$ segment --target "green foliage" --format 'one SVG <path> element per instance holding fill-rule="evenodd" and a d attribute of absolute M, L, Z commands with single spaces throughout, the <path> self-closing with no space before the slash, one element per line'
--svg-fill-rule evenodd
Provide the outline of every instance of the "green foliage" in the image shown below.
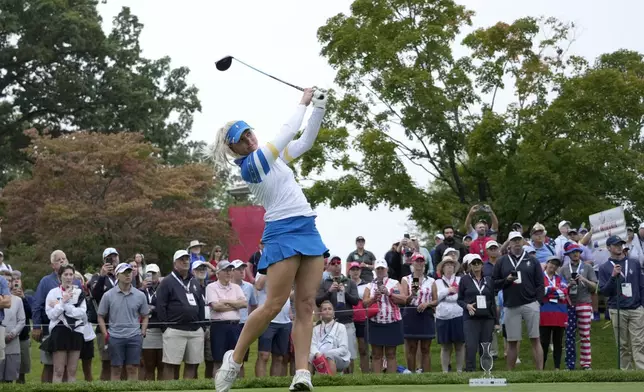
<path fill-rule="evenodd" d="M 144 140 L 143 135 L 132 133 L 107 134 L 80 132 L 55 138 L 37 135 L 36 131 L 31 131 L 33 141 L 26 154 L 34 163 L 31 177 L 10 182 L 5 188 L 0 200 L 6 207 L 7 218 L 3 225 L 3 241 L 10 245 L 9 255 L 13 258 L 13 248 L 20 263 L 14 267 L 28 269 L 28 275 L 38 279 L 48 267 L 50 253 L 56 249 L 65 250 L 69 261 L 82 271 L 95 270 L 101 263 L 101 251 L 109 245 L 118 249 L 123 260 L 140 251 L 147 255 L 146 261 L 158 263 L 164 272 L 171 270 L 172 254 L 178 249 L 184 249 L 191 238 L 227 240 L 230 233 L 228 222 L 212 206 L 212 193 L 216 183 L 210 167 L 201 164 L 167 165 L 158 157 L 159 149 Z"/>
<path fill-rule="evenodd" d="M 505 231 L 513 221 L 530 225 L 537 221 L 552 225 L 563 218 L 581 223 L 591 214 L 616 205 L 625 205 L 629 216 L 644 216 L 643 142 L 640 134 L 644 117 L 644 62 L 640 53 L 624 50 L 602 55 L 593 62 L 567 53 L 574 42 L 574 25 L 551 18 L 522 18 L 510 23 L 500 22 L 488 28 L 477 28 L 460 42 L 468 53 L 458 59 L 453 51 L 457 36 L 471 24 L 472 12 L 450 0 L 355 0 L 350 13 L 333 16 L 317 31 L 323 55 L 337 71 L 336 81 L 343 89 L 342 96 L 334 96 L 323 135 L 315 149 L 297 163 L 308 171 L 322 171 L 331 167 L 342 170 L 336 179 L 319 182 L 306 191 L 313 204 L 328 202 L 333 207 L 349 207 L 362 202 L 372 208 L 380 204 L 411 210 L 411 216 L 426 232 L 446 224 L 461 224 L 471 204 L 482 202 L 492 205 Z M 512 96 L 510 103 L 501 105 L 499 95 Z M 417 173 L 421 173 L 430 181 L 419 180 Z"/>
<path fill-rule="evenodd" d="M 98 0 L 8 0 L 0 2 L 0 68 L 4 70 L 0 77 L 0 186 L 24 173 L 31 166 L 21 150 L 29 144 L 29 138 L 22 134 L 23 130 L 34 127 L 40 131 L 48 129 L 50 135 L 57 136 L 80 129 L 93 130 L 106 133 L 125 132 L 142 132 L 148 140 L 160 149 L 160 155 L 170 163 L 185 162 L 187 151 L 193 146 L 184 143 L 192 125 L 194 112 L 201 110 L 196 88 L 185 81 L 189 71 L 186 67 L 172 68 L 170 58 L 150 59 L 143 58 L 139 40 L 143 26 L 127 6 L 114 18 L 112 30 L 107 34 L 102 30 L 102 20 L 97 11 Z"/>

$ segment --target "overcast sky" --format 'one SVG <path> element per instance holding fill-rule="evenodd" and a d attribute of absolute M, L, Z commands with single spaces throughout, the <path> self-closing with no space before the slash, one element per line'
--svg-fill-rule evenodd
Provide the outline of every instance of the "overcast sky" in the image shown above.
<path fill-rule="evenodd" d="M 319 54 L 321 48 L 315 32 L 330 17 L 349 10 L 351 1 L 343 0 L 316 1 L 298 0 L 251 1 L 247 0 L 223 1 L 193 0 L 109 0 L 100 9 L 107 26 L 123 6 L 129 6 L 144 25 L 141 42 L 145 57 L 156 58 L 167 55 L 172 58 L 173 66 L 188 66 L 191 70 L 189 81 L 198 87 L 203 110 L 196 114 L 191 139 L 211 142 L 216 129 L 229 120 L 243 119 L 257 130 L 261 142 L 270 140 L 289 116 L 299 101 L 300 93 L 236 64 L 224 73 L 215 70 L 214 61 L 231 54 L 254 66 L 297 85 L 332 88 L 335 72 Z M 568 0 L 564 1 L 470 0 L 458 2 L 475 11 L 474 28 L 490 26 L 499 21 L 510 22 L 525 16 L 552 16 L 577 24 L 577 37 L 571 53 L 593 59 L 599 54 L 625 48 L 644 52 L 642 19 L 644 3 L 637 1 Z M 317 222 L 318 228 L 331 252 L 345 257 L 354 247 L 354 238 L 360 234 L 367 239 L 366 247 L 381 258 L 394 241 L 406 232 L 408 212 L 383 207 L 370 212 L 365 206 L 333 210 L 325 206 L 319 206 Z M 513 99 L 510 92 L 500 98 L 507 103 Z M 426 184 L 429 178 L 419 178 L 419 183 Z"/>

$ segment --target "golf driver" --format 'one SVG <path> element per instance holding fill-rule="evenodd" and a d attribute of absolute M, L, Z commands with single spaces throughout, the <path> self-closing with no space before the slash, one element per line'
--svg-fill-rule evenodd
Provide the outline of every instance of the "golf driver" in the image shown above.
<path fill-rule="evenodd" d="M 300 91 L 304 91 L 303 88 L 285 81 L 269 74 L 258 69 L 232 56 L 226 56 L 215 62 L 216 68 L 220 71 L 226 71 L 231 67 L 233 59 L 251 69 L 271 78 L 282 83 L 287 85 Z M 319 98 L 321 99 L 325 97 L 322 94 Z"/>

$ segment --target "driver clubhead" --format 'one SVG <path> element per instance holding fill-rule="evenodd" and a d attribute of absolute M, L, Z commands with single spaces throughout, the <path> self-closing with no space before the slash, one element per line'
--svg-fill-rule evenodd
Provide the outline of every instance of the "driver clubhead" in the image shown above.
<path fill-rule="evenodd" d="M 229 69 L 232 63 L 233 57 L 231 56 L 227 56 L 215 62 L 216 68 L 220 71 L 225 71 Z"/>

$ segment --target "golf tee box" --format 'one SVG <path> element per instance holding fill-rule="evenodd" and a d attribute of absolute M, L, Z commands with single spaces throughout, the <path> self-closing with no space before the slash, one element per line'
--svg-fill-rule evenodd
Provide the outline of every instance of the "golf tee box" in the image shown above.
<path fill-rule="evenodd" d="M 507 386 L 507 382 L 505 378 L 470 378 L 469 381 L 469 387 L 492 387 Z"/>

